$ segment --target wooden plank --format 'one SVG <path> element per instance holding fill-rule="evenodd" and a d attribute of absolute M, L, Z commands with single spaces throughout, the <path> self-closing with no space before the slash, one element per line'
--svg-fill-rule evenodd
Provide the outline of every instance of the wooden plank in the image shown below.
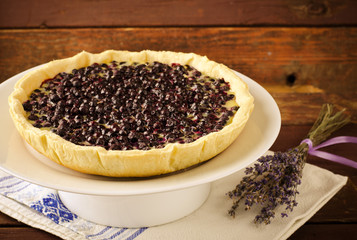
<path fill-rule="evenodd" d="M 44 30 L 0 30 L 1 81 L 26 68 L 55 59 L 71 56 L 83 50 L 98 52 L 108 49 L 123 49 L 135 51 L 145 49 L 193 52 L 207 56 L 215 61 L 224 63 L 230 67 L 247 75 L 260 82 L 283 86 L 287 84 L 287 78 L 295 78 L 294 85 L 312 85 L 318 88 L 336 89 L 343 94 L 350 94 L 356 87 L 357 67 L 356 69 L 357 55 L 357 28 L 217 28 L 116 28 L 109 28 L 105 29 L 66 29 Z M 343 82 L 350 83 L 354 89 L 338 86 L 334 82 Z M 19 53 L 23 57 L 18 57 Z"/>
<path fill-rule="evenodd" d="M 0 228 L 0 239 L 5 240 L 25 240 L 29 239 L 44 240 L 57 240 L 62 239 L 49 233 L 38 229 L 27 227 L 4 227 Z"/>
<path fill-rule="evenodd" d="M 0 212 L 0 229 L 1 227 L 5 227 L 12 226 L 10 227 L 17 226 L 24 226 L 24 224 Z"/>
<path fill-rule="evenodd" d="M 104 28 L 33 30 L 0 30 L 0 83 L 15 74 L 29 68 L 52 60 L 71 56 L 83 50 L 94 52 L 100 52 L 107 49 L 124 49 L 134 51 L 145 49 L 191 52 L 207 56 L 211 59 L 224 64 L 250 77 L 267 88 L 276 99 L 283 112 L 283 124 L 308 124 L 313 122 L 315 118 L 314 114 L 324 102 L 331 102 L 351 110 L 352 116 L 356 121 L 357 101 L 357 44 L 357 28 L 287 28 L 264 27 L 260 28 Z"/>
<path fill-rule="evenodd" d="M 169 1 L 155 0 L 151 1 L 139 0 L 132 1 L 128 0 L 117 1 L 113 0 L 101 1 L 88 1 L 84 0 L 68 1 L 56 0 L 52 1 L 40 0 L 25 1 L 19 0 L 1 0 L 0 5 L 0 27 L 6 28 L 71 27 L 134 26 L 229 26 L 276 25 L 357 25 L 355 14 L 357 10 L 357 2 L 352 0 L 339 1 L 335 0 L 322 1 L 296 0 L 289 1 L 281 0 L 265 1 L 261 0 L 243 1 L 208 0 L 186 1 Z"/>
<path fill-rule="evenodd" d="M 322 224 L 309 224 L 305 225 L 296 231 L 288 240 L 296 240 L 300 239 L 307 240 L 319 240 L 321 239 L 326 240 L 349 239 L 354 239 L 357 234 L 357 224 L 326 224 L 328 225 Z"/>
<path fill-rule="evenodd" d="M 260 82 L 283 86 L 287 84 L 287 79 L 295 78 L 294 85 L 312 85 L 318 88 L 331 90 L 335 89 L 342 94 L 349 94 L 356 89 L 357 67 L 356 69 L 357 55 L 357 28 L 217 28 L 133 28 L 117 29 L 109 28 L 105 29 L 66 29 L 44 30 L 0 30 L 1 81 L 26 68 L 55 59 L 71 56 L 83 50 L 98 52 L 108 49 L 123 49 L 135 51 L 145 49 L 193 52 L 207 56 L 215 61 L 224 63 L 230 67 L 247 75 Z M 341 82 L 350 83 L 350 87 L 341 86 Z"/>

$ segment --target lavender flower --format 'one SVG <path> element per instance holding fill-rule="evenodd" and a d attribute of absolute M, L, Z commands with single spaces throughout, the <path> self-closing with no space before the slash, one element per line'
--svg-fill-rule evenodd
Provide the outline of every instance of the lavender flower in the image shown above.
<path fill-rule="evenodd" d="M 227 212 L 234 218 L 236 215 L 236 210 L 244 200 L 245 210 L 249 210 L 255 204 L 262 206 L 260 214 L 255 217 L 254 222 L 269 224 L 275 216 L 275 210 L 278 206 L 285 205 L 285 210 L 280 213 L 281 217 L 287 217 L 289 212 L 293 211 L 293 207 L 297 206 L 296 195 L 299 194 L 297 187 L 301 184 L 302 172 L 305 165 L 308 153 L 308 146 L 305 142 L 286 152 L 276 152 L 272 155 L 263 156 L 257 160 L 253 167 L 249 167 L 245 169 L 245 175 L 236 188 L 226 194 L 233 200 L 232 208 Z M 318 144 L 323 141 L 333 132 L 349 122 L 349 118 L 343 115 L 341 111 L 333 115 L 333 105 L 324 105 L 318 118 L 307 136 L 314 144 Z"/>
<path fill-rule="evenodd" d="M 287 152 L 277 152 L 273 155 L 269 155 L 259 158 L 253 167 L 246 168 L 245 173 L 249 176 L 245 176 L 237 187 L 228 193 L 229 197 L 235 200 L 229 212 L 230 215 L 234 217 L 240 202 L 244 199 L 245 209 L 249 210 L 253 204 L 258 204 L 262 206 L 260 213 L 260 215 L 256 216 L 254 221 L 257 223 L 264 223 L 269 224 L 275 215 L 274 211 L 277 206 L 286 204 L 285 210 L 282 214 L 282 216 L 287 216 L 287 212 L 293 210 L 293 207 L 297 205 L 296 196 L 298 194 L 297 187 L 301 182 L 302 172 L 305 162 L 307 151 L 300 151 L 296 148 Z"/>

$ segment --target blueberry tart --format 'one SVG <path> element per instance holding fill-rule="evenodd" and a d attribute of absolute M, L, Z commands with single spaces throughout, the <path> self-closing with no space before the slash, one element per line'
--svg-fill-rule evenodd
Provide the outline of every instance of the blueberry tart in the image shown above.
<path fill-rule="evenodd" d="M 40 153 L 59 164 L 84 173 L 117 177 L 139 177 L 159 175 L 178 171 L 208 160 L 226 149 L 238 136 L 244 127 L 254 107 L 253 98 L 250 94 L 247 86 L 238 76 L 225 66 L 193 53 L 182 53 L 163 51 L 147 51 L 135 52 L 109 50 L 98 54 L 82 52 L 70 58 L 52 61 L 22 77 L 15 85 L 15 89 L 9 97 L 10 113 L 17 129 L 24 140 Z"/>

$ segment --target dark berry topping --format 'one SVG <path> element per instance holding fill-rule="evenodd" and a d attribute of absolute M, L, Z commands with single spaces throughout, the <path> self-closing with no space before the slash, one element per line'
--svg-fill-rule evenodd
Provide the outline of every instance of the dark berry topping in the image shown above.
<path fill-rule="evenodd" d="M 23 107 L 27 114 L 28 119 L 36 128 L 46 128 L 67 140 L 80 145 L 101 146 L 109 150 L 129 150 L 133 149 L 148 150 L 152 148 L 161 148 L 170 143 L 190 143 L 207 134 L 220 130 L 229 123 L 231 118 L 239 108 L 234 100 L 236 96 L 229 92 L 230 88 L 229 84 L 222 79 L 215 79 L 203 74 L 191 66 L 173 63 L 169 65 L 158 62 L 148 63 L 136 63 L 114 62 L 106 64 L 96 64 L 80 69 L 75 69 L 70 73 L 59 73 L 54 78 L 45 80 L 39 89 L 34 90 L 30 95 L 29 99 L 23 103 Z M 236 104 L 226 104 L 231 101 Z"/>

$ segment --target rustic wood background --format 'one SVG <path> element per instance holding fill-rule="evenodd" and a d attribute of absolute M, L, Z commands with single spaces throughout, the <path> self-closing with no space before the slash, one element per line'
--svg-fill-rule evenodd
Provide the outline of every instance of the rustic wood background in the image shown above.
<path fill-rule="evenodd" d="M 272 150 L 284 150 L 297 144 L 303 139 L 314 121 L 322 104 L 327 102 L 333 103 L 340 108 L 347 108 L 352 118 L 353 122 L 335 134 L 357 136 L 357 0 L 272 0 L 268 1 L 180 0 L 163 1 L 127 0 L 118 1 L 110 0 L 95 1 L 83 0 L 62 1 L 56 0 L 0 0 L 0 83 L 19 72 L 54 59 L 69 57 L 83 50 L 91 52 L 100 52 L 107 49 L 120 49 L 139 51 L 144 49 L 194 52 L 226 65 L 252 78 L 268 90 L 277 101 L 282 115 L 282 130 Z M 337 173 L 349 176 L 349 183 L 320 211 L 306 224 L 293 235 L 292 239 L 337 239 L 357 228 L 357 170 L 311 157 L 309 161 Z M 25 239 L 29 237 L 40 239 L 55 239 L 55 237 L 41 231 L 30 228 L 2 214 L 0 218 L 0 238 L 13 239 Z M 332 152 L 356 159 L 355 147 L 348 144 L 342 147 L 335 146 L 327 148 Z"/>

